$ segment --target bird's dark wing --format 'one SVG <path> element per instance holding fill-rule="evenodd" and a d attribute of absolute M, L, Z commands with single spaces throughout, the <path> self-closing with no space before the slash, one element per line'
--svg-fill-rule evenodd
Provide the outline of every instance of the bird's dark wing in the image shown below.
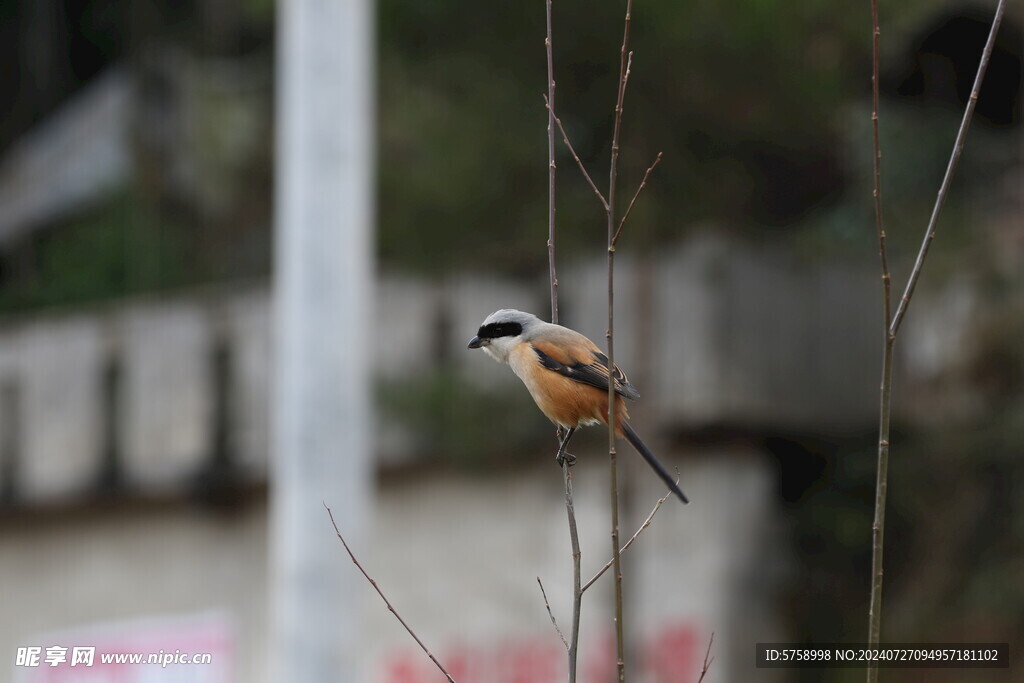
<path fill-rule="evenodd" d="M 609 376 L 608 357 L 599 351 L 590 349 L 573 349 L 577 353 L 567 354 L 561 349 L 550 344 L 534 341 L 532 345 L 540 363 L 546 368 L 575 381 L 593 386 L 607 392 L 609 385 Z M 615 393 L 628 399 L 638 399 L 640 394 L 616 365 L 611 373 L 615 383 Z"/>

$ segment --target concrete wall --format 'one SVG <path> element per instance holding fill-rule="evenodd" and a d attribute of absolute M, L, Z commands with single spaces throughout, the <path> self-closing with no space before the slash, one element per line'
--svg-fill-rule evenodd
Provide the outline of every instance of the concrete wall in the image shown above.
<path fill-rule="evenodd" d="M 566 626 L 570 612 L 571 562 L 559 470 L 543 458 L 531 458 L 531 464 L 500 477 L 438 472 L 428 478 L 389 475 L 382 483 L 369 546 L 353 549 L 405 618 L 461 681 L 562 680 L 565 654 L 549 620 L 535 578 L 541 576 L 557 619 Z M 0 657 L 0 681 L 10 681 L 15 648 L 61 643 L 60 631 L 72 630 L 68 646 L 93 644 L 109 629 L 131 632 L 134 620 L 168 620 L 210 611 L 223 617 L 234 658 L 229 681 L 267 682 L 267 523 L 265 502 L 257 496 L 230 513 L 207 508 L 167 505 L 126 505 L 75 514 L 6 521 L 0 528 Z M 644 681 L 695 679 L 711 632 L 715 632 L 717 681 L 773 680 L 751 677 L 750 652 L 740 646 L 752 633 L 766 640 L 780 636 L 771 599 L 781 579 L 780 524 L 772 500 L 772 475 L 758 454 L 733 449 L 688 456 L 666 454 L 667 463 L 678 467 L 694 502 L 685 508 L 670 498 L 626 557 L 630 639 L 639 648 L 635 658 Z M 368 585 L 361 604 L 367 665 L 376 683 L 434 681 L 438 676 Z M 582 454 L 574 476 L 585 581 L 611 556 L 606 526 L 606 459 Z M 585 595 L 581 669 L 584 681 L 603 681 L 593 674 L 613 658 L 611 586 L 609 573 Z M 623 515 L 630 536 L 664 490 L 631 453 L 626 465 L 637 479 L 636 505 Z M 338 544 L 338 572 L 356 572 L 323 515 L 325 543 Z M 160 648 L 176 647 L 165 639 Z"/>

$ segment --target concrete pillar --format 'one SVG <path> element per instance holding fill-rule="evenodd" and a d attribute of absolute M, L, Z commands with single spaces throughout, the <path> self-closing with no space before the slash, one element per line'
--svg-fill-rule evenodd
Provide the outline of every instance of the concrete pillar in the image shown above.
<path fill-rule="evenodd" d="M 330 504 L 340 527 L 355 550 L 366 547 L 366 526 L 372 485 L 371 438 L 371 338 L 373 185 L 373 72 L 372 5 L 368 0 L 282 0 L 278 5 L 276 224 L 274 291 L 275 370 L 271 406 L 274 433 L 271 472 L 271 563 L 273 672 L 268 680 L 322 681 L 365 680 L 360 671 L 360 607 L 369 587 L 351 564 L 332 530 L 322 503 Z"/>

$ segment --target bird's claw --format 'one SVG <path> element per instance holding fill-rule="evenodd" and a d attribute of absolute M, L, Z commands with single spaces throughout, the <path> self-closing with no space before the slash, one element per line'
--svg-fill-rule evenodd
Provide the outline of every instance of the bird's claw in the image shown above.
<path fill-rule="evenodd" d="M 570 467 L 574 466 L 576 463 L 577 457 L 570 453 L 567 452 L 556 455 L 556 461 L 559 467 L 566 465 Z"/>

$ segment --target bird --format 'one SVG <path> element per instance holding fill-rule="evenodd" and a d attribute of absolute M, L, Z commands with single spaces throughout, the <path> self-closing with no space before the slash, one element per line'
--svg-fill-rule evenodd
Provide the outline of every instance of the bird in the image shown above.
<path fill-rule="evenodd" d="M 513 309 L 501 309 L 487 316 L 468 345 L 468 349 L 482 349 L 496 361 L 507 364 L 526 386 L 539 409 L 558 427 L 565 430 L 555 458 L 560 466 L 567 460 L 571 465 L 576 458 L 566 451 L 569 440 L 579 427 L 608 423 L 609 382 L 613 380 L 616 396 L 615 417 L 617 437 L 625 437 L 683 504 L 689 502 L 663 465 L 643 442 L 631 426 L 624 399 L 637 400 L 640 394 L 616 365 L 610 366 L 607 356 L 587 336 L 566 327 L 545 322 L 533 314 Z"/>

